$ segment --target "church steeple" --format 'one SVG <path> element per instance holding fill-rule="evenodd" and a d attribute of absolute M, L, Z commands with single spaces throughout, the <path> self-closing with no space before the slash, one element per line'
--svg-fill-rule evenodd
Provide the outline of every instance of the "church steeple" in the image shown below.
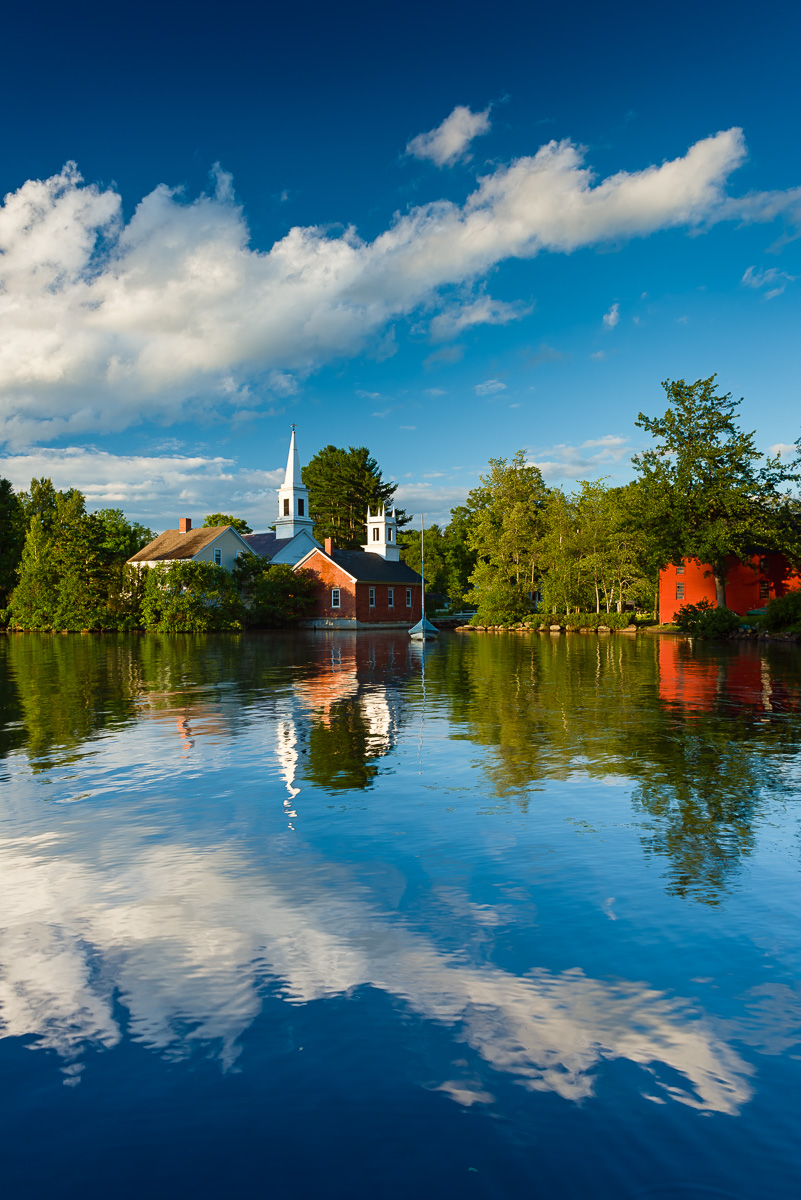
<path fill-rule="evenodd" d="M 374 516 L 369 506 L 367 516 L 367 543 L 361 547 L 364 551 L 381 555 L 389 561 L 399 561 L 399 549 L 397 545 L 397 526 L 394 507 L 391 516 L 387 514 L 386 509 L 383 505 Z"/>
<path fill-rule="evenodd" d="M 309 515 L 309 501 L 308 490 L 303 484 L 295 433 L 295 425 L 293 424 L 284 482 L 278 490 L 278 502 L 279 510 L 276 525 L 276 536 L 281 539 L 293 537 L 304 529 L 312 536 L 313 523 Z"/>

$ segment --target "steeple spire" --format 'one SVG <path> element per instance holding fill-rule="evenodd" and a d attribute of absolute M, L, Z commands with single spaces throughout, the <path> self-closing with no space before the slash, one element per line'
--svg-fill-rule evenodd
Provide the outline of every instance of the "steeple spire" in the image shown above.
<path fill-rule="evenodd" d="M 313 523 L 309 515 L 309 501 L 308 490 L 303 483 L 295 432 L 296 427 L 293 423 L 284 482 L 278 490 L 278 517 L 276 523 L 276 537 L 281 538 L 291 538 L 304 529 L 312 536 Z"/>

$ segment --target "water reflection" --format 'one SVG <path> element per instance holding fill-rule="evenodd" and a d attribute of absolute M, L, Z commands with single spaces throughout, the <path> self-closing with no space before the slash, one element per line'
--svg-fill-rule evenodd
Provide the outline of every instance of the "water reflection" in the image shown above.
<path fill-rule="evenodd" d="M 742 862 L 753 853 L 765 804 L 794 794 L 799 744 L 797 658 L 770 647 L 715 651 L 661 638 L 449 638 L 423 657 L 402 636 L 302 636 L 226 638 L 0 638 L 0 768 L 13 796 L 0 811 L 0 1017 L 2 1032 L 58 1054 L 68 1083 L 76 1083 L 91 1049 L 111 1049 L 126 1036 L 175 1061 L 202 1045 L 229 1070 L 268 996 L 296 1006 L 373 989 L 467 1044 L 482 1070 L 425 1082 L 464 1105 L 492 1103 L 492 1071 L 536 1092 L 578 1101 L 593 1095 L 601 1064 L 620 1059 L 638 1067 L 643 1094 L 707 1112 L 737 1114 L 751 1094 L 751 1067 L 729 1041 L 757 1045 L 754 1023 L 795 1011 L 783 992 L 758 993 L 746 1023 L 716 1023 L 683 991 L 581 966 L 580 933 L 567 921 L 559 936 L 578 948 L 566 964 L 543 963 L 523 940 L 525 964 L 495 961 L 485 933 L 513 921 L 501 906 L 460 893 L 438 856 L 428 876 L 417 861 L 430 842 L 439 853 L 447 832 L 416 821 L 423 798 L 460 787 L 465 809 L 488 797 L 532 822 L 547 812 L 560 783 L 586 780 L 619 784 L 637 827 L 641 854 L 663 865 L 669 895 L 717 903 L 735 888 Z M 399 828 L 371 830 L 377 881 L 357 870 L 342 844 L 363 834 L 356 817 L 331 834 L 324 815 L 348 793 L 376 803 L 378 821 L 397 808 L 415 843 L 404 864 L 387 844 Z M 500 856 L 477 827 L 467 834 L 452 856 Z M 399 897 L 414 887 L 424 898 L 412 912 L 386 900 L 393 879 Z M 407 751 L 416 755 L 414 772 L 391 784 Z M 426 757 L 435 747 L 447 766 L 427 776 Z M 436 904 L 448 906 L 448 920 L 437 924 Z"/>
<path fill-rule="evenodd" d="M 389 920 L 342 871 L 308 856 L 291 870 L 276 864 L 264 876 L 230 847 L 201 852 L 187 845 L 152 846 L 129 830 L 124 865 L 102 845 L 92 859 L 76 854 L 65 839 L 42 838 L 5 842 L 0 848 L 0 873 L 5 929 L 0 945 L 2 1029 L 6 1036 L 32 1037 L 38 1047 L 56 1051 L 64 1061 L 70 1083 L 76 1080 L 88 1047 L 111 1048 L 123 1035 L 112 1004 L 115 995 L 128 1011 L 128 1036 L 173 1059 L 188 1055 L 198 1042 L 214 1048 L 225 1068 L 236 1063 L 239 1038 L 260 1011 L 262 987 L 270 981 L 290 1004 L 305 1004 L 369 985 L 394 996 L 412 1011 L 453 1030 L 495 1071 L 510 1075 L 530 1091 L 548 1091 L 575 1102 L 594 1094 L 594 1071 L 602 1060 L 623 1058 L 644 1068 L 649 1092 L 704 1111 L 735 1113 L 750 1096 L 749 1067 L 689 1002 L 629 980 L 612 983 L 588 977 L 579 969 L 556 972 L 536 968 L 520 978 L 493 965 L 477 966 L 437 947 L 433 940 L 398 917 Z M 451 1094 L 472 1089 L 448 1079 L 442 1086 Z"/>

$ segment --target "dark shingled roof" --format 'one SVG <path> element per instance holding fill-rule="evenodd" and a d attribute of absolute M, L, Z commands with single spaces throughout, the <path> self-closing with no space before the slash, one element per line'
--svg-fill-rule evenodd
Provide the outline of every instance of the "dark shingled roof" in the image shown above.
<path fill-rule="evenodd" d="M 334 549 L 329 557 L 359 582 L 377 583 L 422 584 L 422 577 L 404 562 L 387 560 L 382 555 L 363 551 L 349 551 Z"/>
<path fill-rule="evenodd" d="M 271 559 L 290 542 L 293 538 L 277 538 L 275 530 L 266 532 L 243 535 L 243 539 L 255 554 Z"/>
<path fill-rule="evenodd" d="M 200 528 L 184 533 L 178 530 L 168 530 L 161 534 L 129 559 L 128 563 L 192 559 L 199 551 L 203 549 L 226 529 L 233 528 L 230 526 Z"/>

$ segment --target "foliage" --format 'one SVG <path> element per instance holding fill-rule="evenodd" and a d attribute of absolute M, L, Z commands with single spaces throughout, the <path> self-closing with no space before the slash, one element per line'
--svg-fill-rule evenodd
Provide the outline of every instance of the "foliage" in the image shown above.
<path fill-rule="evenodd" d="M 142 568 L 144 583 L 141 611 L 143 624 L 147 629 L 170 633 L 238 630 L 242 628 L 243 607 L 232 573 L 212 563 L 201 561 L 185 561 L 171 564 L 159 562 L 154 568 Z"/>
<path fill-rule="evenodd" d="M 774 598 L 767 604 L 765 612 L 760 621 L 760 627 L 768 632 L 785 631 L 801 634 L 801 590 L 788 591 L 784 596 Z"/>
<path fill-rule="evenodd" d="M 632 613 L 602 612 L 576 612 L 567 614 L 536 615 L 533 623 L 541 627 L 547 627 L 552 624 L 558 624 L 569 630 L 589 629 L 594 630 L 602 626 L 617 630 L 628 627 L 634 623 Z"/>
<path fill-rule="evenodd" d="M 132 627 L 138 620 L 135 582 L 124 566 L 125 559 L 153 537 L 150 530 L 128 522 L 117 508 L 88 515 L 83 495 L 76 489 L 56 493 L 49 478 L 31 482 L 31 491 L 20 498 L 28 524 L 19 570 L 19 581 L 9 601 L 8 610 L 12 626 L 27 630 L 67 631 Z"/>
<path fill-rule="evenodd" d="M 469 577 L 475 567 L 476 553 L 467 545 L 467 534 L 471 517 L 468 509 L 460 507 L 452 510 L 450 523 L 444 529 L 434 523 L 425 530 L 425 579 L 427 592 L 442 593 L 450 597 L 452 603 L 458 605 L 469 584 Z M 404 532 L 401 544 L 401 559 L 415 570 L 421 572 L 421 531 L 409 529 Z"/>
<path fill-rule="evenodd" d="M 341 448 L 329 445 L 314 455 L 302 472 L 304 484 L 309 490 L 309 511 L 314 524 L 314 536 L 322 543 L 329 536 L 337 547 L 344 549 L 356 549 L 365 543 L 365 525 L 368 508 L 392 507 L 397 485 L 383 480 L 379 466 L 366 447 Z M 399 529 L 408 524 L 409 519 L 403 510 L 397 509 L 396 514 Z"/>
<path fill-rule="evenodd" d="M 495 624 L 518 620 L 531 611 L 541 569 L 540 545 L 542 536 L 543 514 L 548 494 L 539 469 L 526 463 L 525 451 L 519 450 L 511 460 L 499 459 L 490 460 L 490 474 L 481 477 L 481 485 L 469 493 L 466 504 L 473 516 L 467 527 L 467 544 L 476 557 L 476 564 L 469 578 L 470 589 L 463 598 L 477 607 L 477 623 Z"/>
<path fill-rule="evenodd" d="M 17 571 L 21 558 L 25 535 L 25 523 L 23 506 L 8 480 L 0 477 L 0 612 L 4 608 L 16 583 Z"/>
<path fill-rule="evenodd" d="M 207 514 L 203 523 L 203 528 L 209 528 L 225 526 L 231 526 L 239 533 L 243 535 L 253 533 L 252 529 L 244 519 L 226 514 L 220 513 Z"/>
<path fill-rule="evenodd" d="M 289 564 L 271 564 L 258 555 L 242 555 L 234 568 L 234 577 L 237 588 L 245 604 L 245 622 L 249 627 L 262 628 L 277 628 L 292 624 L 306 617 L 313 607 L 318 581 L 313 572 L 304 569 L 296 572 Z"/>
<path fill-rule="evenodd" d="M 732 400 L 731 393 L 717 395 L 714 376 L 687 384 L 684 380 L 663 382 L 670 406 L 662 417 L 650 418 L 640 412 L 636 424 L 657 439 L 659 444 L 632 459 L 642 482 L 637 522 L 654 548 L 661 565 L 692 557 L 711 565 L 715 581 L 717 606 L 725 606 L 726 561 L 730 556 L 746 563 L 755 549 L 781 551 L 792 561 L 801 561 L 801 529 L 791 497 L 781 490 L 784 485 L 801 481 L 798 459 L 792 466 L 783 466 L 779 457 L 763 459 L 754 442 L 754 433 L 743 433 L 734 420 L 739 402 Z"/>
<path fill-rule="evenodd" d="M 631 515 L 634 486 L 607 488 L 603 481 L 584 481 L 578 492 L 568 495 L 557 489 L 551 492 L 545 509 L 542 551 L 542 607 L 557 611 L 620 611 L 626 603 L 653 606 L 655 570 L 649 560 L 644 535 L 633 526 Z"/>
<path fill-rule="evenodd" d="M 674 615 L 674 622 L 680 631 L 702 638 L 725 638 L 742 626 L 742 617 L 723 606 L 713 606 L 707 599 L 703 599 L 697 604 L 685 604 Z"/>
<path fill-rule="evenodd" d="M 109 508 L 96 511 L 93 516 L 103 525 L 102 548 L 114 561 L 124 562 L 152 541 L 156 535 L 154 531 L 139 523 L 129 521 L 120 508 Z"/>

